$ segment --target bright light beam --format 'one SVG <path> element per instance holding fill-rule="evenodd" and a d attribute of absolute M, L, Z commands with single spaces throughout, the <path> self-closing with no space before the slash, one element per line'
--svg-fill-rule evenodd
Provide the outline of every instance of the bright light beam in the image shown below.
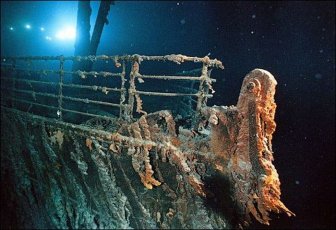
<path fill-rule="evenodd" d="M 55 35 L 56 38 L 60 40 L 74 40 L 76 36 L 76 31 L 74 27 L 68 26 L 58 31 Z"/>

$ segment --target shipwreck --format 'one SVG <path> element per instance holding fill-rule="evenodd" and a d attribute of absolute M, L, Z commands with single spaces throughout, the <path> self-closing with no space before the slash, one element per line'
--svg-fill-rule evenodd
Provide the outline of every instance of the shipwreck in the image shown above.
<path fill-rule="evenodd" d="M 1 165 L 3 194 L 12 206 L 6 206 L 14 218 L 5 220 L 8 225 L 29 228 L 197 228 L 203 229 L 244 227 L 254 219 L 263 224 L 270 225 L 270 212 L 294 215 L 280 200 L 280 183 L 278 174 L 273 164 L 272 137 L 276 127 L 274 119 L 276 108 L 274 97 L 277 82 L 272 74 L 262 69 L 254 69 L 244 78 L 237 104 L 233 106 L 208 106 L 207 102 L 215 92 L 212 86 L 216 79 L 211 78 L 211 69 L 224 69 L 221 61 L 206 56 L 201 58 L 182 55 L 149 56 L 137 55 L 117 56 L 63 56 L 1 57 Z M 157 63 L 182 66 L 188 62 L 199 66 L 196 72 L 184 71 L 174 75 L 158 74 L 147 74 L 142 68 L 143 63 Z M 100 62 L 110 67 L 103 71 L 67 70 L 67 62 Z M 162 92 L 151 90 L 151 80 L 174 83 L 175 92 Z M 177 98 L 169 105 L 164 98 Z M 79 78 L 75 85 L 69 78 Z M 51 62 L 49 69 L 41 68 Z M 110 86 L 111 81 L 119 86 Z M 159 110 L 157 105 L 165 105 Z"/>

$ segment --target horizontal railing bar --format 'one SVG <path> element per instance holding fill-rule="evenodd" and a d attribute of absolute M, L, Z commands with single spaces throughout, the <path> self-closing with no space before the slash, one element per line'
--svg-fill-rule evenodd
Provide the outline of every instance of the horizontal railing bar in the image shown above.
<path fill-rule="evenodd" d="M 187 80 L 198 81 L 203 80 L 199 77 L 185 76 L 172 76 L 156 75 L 137 75 L 136 77 L 147 79 L 155 79 L 172 80 Z"/>
<path fill-rule="evenodd" d="M 201 81 L 202 79 L 201 77 L 183 76 L 174 76 L 156 75 L 137 75 L 136 77 L 140 78 L 149 79 L 154 79 L 171 80 L 186 80 L 197 81 Z M 210 79 L 212 82 L 216 82 L 216 79 L 214 79 L 210 78 Z"/>
<path fill-rule="evenodd" d="M 152 79 L 174 80 L 186 80 L 199 81 L 203 79 L 201 77 L 183 76 L 175 76 L 155 75 L 139 75 L 136 77 Z M 113 73 L 101 71 L 100 72 L 92 71 L 88 72 L 82 71 L 74 71 L 76 72 L 70 71 L 63 71 L 64 74 L 74 74 L 80 76 L 101 76 L 106 77 L 121 76 L 122 73 Z M 15 71 L 35 72 L 35 73 L 44 74 L 48 74 L 53 73 L 58 74 L 61 72 L 58 70 L 39 70 L 19 69 L 15 69 Z M 2 67 L 2 68 L 11 70 L 12 67 Z M 216 79 L 209 79 L 213 82 L 216 82 Z"/>
<path fill-rule="evenodd" d="M 16 89 L 1 87 L 1 89 L 8 90 L 8 91 L 12 91 L 21 93 L 25 93 L 35 95 L 33 94 L 37 95 L 49 97 L 58 98 L 58 95 L 46 93 L 36 92 L 29 90 Z"/>
<path fill-rule="evenodd" d="M 74 72 L 72 71 L 64 71 L 64 74 L 76 74 L 81 77 L 90 76 L 96 76 L 111 77 L 115 77 L 119 76 L 119 77 L 123 74 L 121 73 L 114 73 L 103 71 L 98 72 L 94 71 L 88 71 L 90 72 L 82 71 L 79 70 Z"/>
<path fill-rule="evenodd" d="M 9 108 L 5 106 L 1 108 L 16 114 L 27 116 L 29 118 L 31 118 L 32 122 L 38 122 L 42 121 L 47 123 L 52 126 L 64 128 L 71 129 L 78 132 L 78 134 L 84 133 L 95 136 L 95 138 L 109 141 L 120 140 L 127 143 L 132 143 L 136 147 L 145 144 L 153 146 L 156 146 L 162 143 L 154 142 L 150 140 L 144 140 L 126 136 L 120 135 L 122 134 L 116 133 L 114 136 L 109 132 L 102 130 L 96 129 L 82 125 L 78 125 L 61 121 L 51 118 L 41 116 L 21 111 L 17 109 Z M 91 114 L 91 115 L 105 118 L 110 120 L 113 117 L 106 117 L 98 115 Z M 65 111 L 67 110 L 62 109 Z M 71 110 L 68 111 L 71 112 Z"/>
<path fill-rule="evenodd" d="M 120 105 L 118 104 L 106 102 L 100 101 L 92 100 L 85 98 L 87 99 L 78 98 L 66 96 L 62 96 L 63 99 L 74 101 L 88 103 L 96 104 L 105 105 L 116 107 L 120 107 Z"/>
<path fill-rule="evenodd" d="M 104 71 L 98 71 L 100 72 L 94 71 L 88 71 L 90 72 L 83 71 L 77 70 L 79 71 L 63 71 L 64 74 L 75 75 L 77 75 L 83 78 L 83 77 L 85 78 L 87 76 L 96 76 L 111 77 L 115 77 L 120 76 L 123 74 L 121 73 L 115 73 Z M 42 70 L 23 69 L 15 69 L 15 71 L 28 72 L 37 73 L 45 75 L 54 73 L 55 74 L 59 74 L 62 72 L 59 70 L 48 70 L 50 69 Z M 2 67 L 0 68 L 11 70 L 12 72 L 12 67 Z"/>
<path fill-rule="evenodd" d="M 67 60 L 78 61 L 89 60 L 93 61 L 100 60 L 109 60 L 122 59 L 120 60 L 126 59 L 131 57 L 130 55 L 118 56 L 111 56 L 103 55 L 99 55 L 97 56 L 25 56 L 11 57 L 13 56 L 1 57 L 2 62 L 3 61 L 10 60 L 19 60 L 28 61 L 32 60 L 37 61 L 46 61 L 57 60 L 55 61 L 62 59 L 65 61 Z"/>
<path fill-rule="evenodd" d="M 75 113 L 88 116 L 96 117 L 106 119 L 111 119 L 111 117 L 110 117 L 99 115 L 88 113 L 78 111 L 67 109 L 62 108 L 61 110 L 67 112 Z M 58 110 L 58 108 L 56 107 L 44 105 L 39 103 L 35 103 L 30 101 L 19 99 L 13 99 L 13 100 L 26 103 L 49 108 L 52 109 Z M 32 113 L 26 112 L 27 113 L 31 114 Z M 43 118 L 47 118 L 49 117 L 45 117 Z M 7 98 L 10 99 L 11 101 L 11 98 Z M 5 105 L 4 107 L 6 107 Z M 34 116 L 36 116 L 35 114 Z"/>
<path fill-rule="evenodd" d="M 95 90 L 95 91 L 99 90 L 100 91 L 110 91 L 119 92 L 123 91 L 122 89 L 114 88 L 112 88 L 100 86 L 92 85 L 94 86 L 89 86 L 74 84 L 63 84 L 63 87 L 75 88 L 88 89 Z"/>
<path fill-rule="evenodd" d="M 58 107 L 55 107 L 42 104 L 25 100 L 21 99 L 12 98 L 4 96 L 3 98 L 8 98 L 9 100 L 13 100 L 29 104 L 31 104 L 35 105 L 52 109 L 58 110 Z M 83 115 L 85 115 L 89 116 L 102 118 L 107 119 L 111 119 L 111 117 L 110 117 L 99 115 L 88 113 L 78 111 L 67 109 L 62 108 L 61 110 L 63 111 L 75 113 Z"/>
<path fill-rule="evenodd" d="M 106 92 L 107 91 L 111 91 L 120 92 L 123 90 L 116 88 L 112 88 L 100 86 L 95 86 L 97 85 L 90 86 L 74 84 L 62 84 L 63 87 L 78 88 L 85 89 L 89 89 L 97 91 L 97 90 Z M 13 78 L 3 77 L 0 79 L 9 80 L 13 80 L 18 81 L 31 83 L 38 84 L 46 84 L 55 85 L 59 85 L 59 83 L 57 82 L 52 82 L 38 81 L 25 79 Z"/>
<path fill-rule="evenodd" d="M 5 107 L 7 106 L 1 106 L 1 109 L 8 111 L 16 115 L 23 116 L 30 121 L 31 125 L 40 125 L 42 121 L 45 124 L 49 126 L 47 127 L 61 128 L 65 131 L 73 132 L 84 137 L 93 136 L 97 140 L 109 143 L 114 143 L 115 141 L 120 142 L 122 146 L 126 146 L 130 144 L 135 147 L 147 145 L 154 146 L 162 146 L 167 144 L 163 142 L 141 139 L 140 139 L 122 135 L 123 134 L 117 133 L 113 134 L 110 132 L 94 128 L 88 126 L 71 123 L 60 121 L 54 118 L 45 117 L 16 109 Z M 109 120 L 114 119 L 113 117 L 103 117 Z M 93 116 L 99 116 L 98 114 Z"/>
<path fill-rule="evenodd" d="M 66 96 L 61 96 L 63 99 L 80 102 L 96 104 L 105 105 L 116 107 L 120 107 L 120 105 L 118 104 L 106 102 L 101 101 L 91 100 L 86 98 L 86 99 L 79 98 Z M 58 95 L 46 93 L 36 92 L 29 90 L 11 89 L 1 87 L 1 89 L 5 89 L 11 91 L 19 92 L 22 93 L 26 93 L 34 95 L 34 94 L 37 95 L 49 97 L 55 98 L 59 98 L 59 96 Z"/>
<path fill-rule="evenodd" d="M 198 63 L 203 63 L 213 67 L 224 69 L 222 62 L 216 59 L 211 59 L 207 56 L 203 57 L 204 58 L 196 57 L 192 57 L 179 54 L 170 54 L 172 55 L 158 56 L 152 56 L 136 55 L 132 55 L 132 56 L 135 60 L 142 61 L 169 61 L 174 62 L 178 64 L 180 64 L 186 61 Z"/>
<path fill-rule="evenodd" d="M 142 95 L 155 96 L 198 96 L 198 94 L 181 93 L 169 93 L 157 92 L 153 92 L 139 91 L 137 90 L 134 92 Z"/>
<path fill-rule="evenodd" d="M 198 57 L 192 57 L 179 54 L 174 54 L 162 56 L 151 56 L 139 55 L 135 54 L 135 55 L 111 56 L 104 55 L 92 56 L 67 56 L 69 57 L 61 56 L 32 56 L 10 57 L 1 57 L 1 60 L 4 62 L 8 60 L 21 60 L 28 61 L 39 60 L 43 61 L 52 60 L 62 60 L 67 61 L 65 60 L 80 61 L 87 60 L 91 61 L 104 60 L 111 60 L 115 62 L 122 60 L 129 61 L 136 60 L 140 62 L 143 61 L 170 61 L 179 64 L 186 61 L 198 63 L 198 62 L 207 64 L 207 65 L 223 69 L 224 67 L 220 61 L 216 59 L 211 59 L 207 56 L 202 58 Z"/>
<path fill-rule="evenodd" d="M 38 84 L 40 83 L 43 84 L 58 85 L 60 83 L 56 82 L 51 82 L 39 81 L 33 80 L 23 79 L 17 78 L 5 77 L 1 77 L 0 79 L 3 80 L 10 80 L 14 81 L 13 80 L 21 82 L 35 83 Z"/>
<path fill-rule="evenodd" d="M 25 103 L 31 104 L 39 106 L 48 108 L 58 110 L 58 108 L 53 106 L 46 105 L 34 102 L 25 100 L 23 99 L 19 99 L 6 96 L 2 96 L 3 98 L 7 98 L 8 100 L 12 100 Z"/>
<path fill-rule="evenodd" d="M 15 70 L 11 69 L 14 67 L 8 66 L 1 66 L 1 69 L 8 69 L 9 71 L 26 72 L 33 72 L 43 74 L 49 74 L 53 73 L 58 74 L 60 73 L 60 70 L 52 70 L 48 69 L 40 70 L 29 69 L 21 68 L 15 68 Z"/>
<path fill-rule="evenodd" d="M 69 109 L 65 109 L 63 108 L 60 110 L 67 112 L 69 112 L 83 115 L 95 117 L 106 119 L 111 119 L 111 117 L 104 116 L 90 113 L 82 112 L 74 110 Z"/>
<path fill-rule="evenodd" d="M 173 96 L 171 97 L 178 96 L 196 96 L 197 98 L 198 94 L 199 93 L 194 94 L 184 93 L 167 93 L 159 92 L 155 92 L 139 91 L 137 90 L 133 93 L 143 94 L 141 95 L 156 96 Z M 204 97 L 210 98 L 214 95 L 209 94 L 208 95 L 204 95 Z"/>
<path fill-rule="evenodd" d="M 184 93 L 171 93 L 155 92 L 139 91 L 137 90 L 134 92 L 142 95 L 155 96 L 173 96 L 171 97 L 178 96 L 193 96 L 197 97 L 198 96 L 197 92 L 196 94 Z M 74 97 L 62 96 L 62 98 L 70 100 L 82 102 L 86 103 L 90 103 L 108 105 L 118 107 L 120 107 L 120 105 L 107 102 L 104 102 L 87 99 L 76 98 Z M 36 92 L 29 90 L 9 89 L 1 87 L 1 88 L 18 92 L 27 93 L 44 96 L 56 98 L 58 98 L 58 95 L 51 94 L 45 93 Z M 204 95 L 204 97 L 210 98 L 214 95 L 209 94 L 208 95 Z"/>

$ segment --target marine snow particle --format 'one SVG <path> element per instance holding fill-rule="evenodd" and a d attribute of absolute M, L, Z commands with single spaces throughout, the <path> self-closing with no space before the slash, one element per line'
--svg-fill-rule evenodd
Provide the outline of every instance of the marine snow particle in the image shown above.
<path fill-rule="evenodd" d="M 316 77 L 314 78 L 318 80 L 322 79 L 322 74 L 318 73 L 316 73 L 314 77 Z"/>

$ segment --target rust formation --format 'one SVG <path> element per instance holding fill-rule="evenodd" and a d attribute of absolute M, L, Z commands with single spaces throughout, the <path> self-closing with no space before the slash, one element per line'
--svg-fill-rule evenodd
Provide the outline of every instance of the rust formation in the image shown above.
<path fill-rule="evenodd" d="M 200 58 L 180 55 L 144 56 L 139 55 L 125 56 L 51 57 L 27 57 L 15 59 L 7 58 L 2 59 L 13 60 L 11 71 L 15 70 L 15 60 L 61 60 L 61 70 L 41 70 L 39 74 L 52 73 L 59 74 L 59 94 L 55 94 L 15 88 L 15 81 L 31 84 L 55 84 L 51 82 L 39 82 L 34 80 L 3 77 L 2 80 L 10 80 L 14 81 L 11 93 L 30 93 L 33 97 L 38 96 L 50 97 L 58 99 L 58 105 L 54 106 L 31 100 L 7 96 L 2 103 L 2 109 L 22 114 L 12 103 L 22 103 L 57 110 L 58 120 L 48 118 L 47 116 L 26 114 L 33 120 L 42 120 L 51 130 L 50 141 L 61 149 L 64 137 L 75 134 L 84 137 L 82 145 L 90 152 L 96 151 L 103 156 L 110 152 L 116 159 L 126 154 L 131 160 L 130 164 L 145 188 L 150 190 L 160 187 L 173 199 L 177 199 L 177 192 L 173 190 L 159 169 L 157 161 L 168 163 L 177 169 L 176 179 L 179 192 L 189 188 L 197 196 L 204 198 L 211 195 L 204 182 L 207 175 L 218 174 L 228 179 L 232 187 L 232 198 L 240 212 L 244 214 L 244 222 L 249 223 L 251 214 L 260 223 L 270 225 L 269 212 L 283 212 L 290 216 L 295 215 L 280 200 L 280 185 L 279 176 L 273 164 L 272 137 L 276 127 L 274 119 L 276 108 L 274 97 L 277 82 L 272 74 L 265 70 L 255 69 L 244 78 L 237 105 L 233 106 L 207 106 L 207 100 L 214 92 L 212 85 L 215 79 L 210 78 L 209 68 L 223 68 L 222 63 L 216 59 L 212 60 L 208 57 Z M 186 119 L 167 110 L 161 110 L 150 114 L 144 110 L 141 95 L 172 97 L 197 97 L 195 109 L 188 125 Z M 144 61 L 169 61 L 178 64 L 189 61 L 202 64 L 199 77 L 185 76 L 162 76 L 141 74 L 140 63 Z M 197 93 L 175 93 L 144 91 L 138 90 L 135 79 L 142 84 L 147 78 L 167 80 L 187 80 L 200 82 Z M 68 60 L 85 61 L 112 60 L 116 68 L 122 67 L 122 72 L 116 73 L 90 71 L 67 72 L 63 68 L 63 63 Z M 112 88 L 99 86 L 67 84 L 63 83 L 65 74 L 75 74 L 84 79 L 90 76 L 121 77 L 121 88 Z M 120 104 L 62 95 L 62 89 L 66 87 L 73 88 L 83 88 L 106 94 L 110 91 L 120 93 Z M 85 112 L 64 107 L 66 100 L 110 106 L 119 108 L 119 118 Z M 62 112 L 70 112 L 94 118 L 80 125 L 65 121 Z M 130 62 L 131 70 L 126 87 L 126 62 Z M 174 210 L 169 210 L 167 218 L 173 218 Z M 158 211 L 155 217 L 161 221 L 161 215 Z M 139 117 L 135 118 L 133 112 L 134 108 Z M 76 145 L 77 150 L 81 146 Z"/>
<path fill-rule="evenodd" d="M 276 127 L 274 119 L 276 107 L 274 100 L 275 88 L 277 83 L 273 75 L 267 71 L 260 69 L 255 69 L 246 76 L 243 82 L 238 101 L 237 106 L 228 108 L 218 107 L 211 108 L 206 111 L 211 125 L 212 131 L 211 143 L 214 153 L 217 157 L 215 167 L 224 173 L 227 174 L 235 185 L 234 194 L 239 207 L 243 210 L 248 220 L 248 214 L 251 214 L 261 223 L 269 225 L 269 212 L 272 211 L 278 213 L 283 212 L 290 216 L 295 215 L 280 201 L 280 183 L 278 174 L 273 164 L 272 137 Z"/>

